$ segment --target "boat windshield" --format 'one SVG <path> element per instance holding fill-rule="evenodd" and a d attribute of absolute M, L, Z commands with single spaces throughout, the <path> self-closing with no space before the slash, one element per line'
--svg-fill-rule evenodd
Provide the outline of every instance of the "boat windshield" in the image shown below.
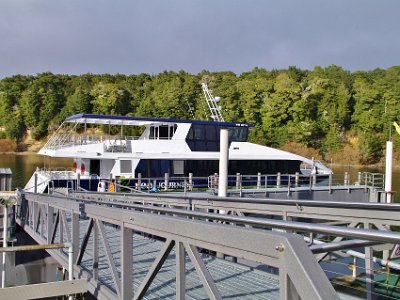
<path fill-rule="evenodd" d="M 229 133 L 229 142 L 245 142 L 247 139 L 248 131 L 248 127 L 230 127 L 218 125 L 212 125 L 192 124 L 186 138 L 186 142 L 187 142 L 192 151 L 219 151 L 220 135 L 220 129 L 228 129 Z"/>

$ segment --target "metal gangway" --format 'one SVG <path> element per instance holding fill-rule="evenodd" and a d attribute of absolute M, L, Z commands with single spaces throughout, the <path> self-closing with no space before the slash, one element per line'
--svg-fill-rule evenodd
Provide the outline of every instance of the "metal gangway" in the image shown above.
<path fill-rule="evenodd" d="M 70 192 L 67 196 L 35 194 L 21 191 L 18 198 L 17 213 L 17 222 L 39 245 L 70 242 L 73 249 L 73 276 L 87 280 L 87 290 L 98 299 L 256 299 L 371 299 L 376 295 L 374 287 L 375 262 L 374 251 L 383 251 L 383 258 L 377 262 L 390 270 L 399 268 L 398 264 L 388 261 L 387 250 L 400 241 L 400 234 L 390 229 L 400 225 L 398 217 L 400 205 L 373 203 L 343 203 L 312 201 L 219 197 L 205 193 L 197 195 L 170 194 Z M 366 288 L 355 296 L 342 292 L 345 284 L 327 279 L 329 270 L 323 270 L 324 259 L 328 256 L 355 257 L 355 248 L 363 248 L 365 264 L 363 270 L 355 263 L 355 277 L 365 277 Z M 65 250 L 47 249 L 61 266 L 68 267 L 68 256 Z"/>

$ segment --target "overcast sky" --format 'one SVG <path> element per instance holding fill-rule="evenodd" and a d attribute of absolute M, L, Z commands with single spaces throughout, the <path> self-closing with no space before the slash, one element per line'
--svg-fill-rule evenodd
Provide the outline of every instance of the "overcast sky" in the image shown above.
<path fill-rule="evenodd" d="M 197 73 L 202 70 L 218 71 L 231 70 L 237 74 L 254 68 L 279 69 L 295 66 L 304 69 L 312 69 L 316 66 L 338 65 L 348 70 L 368 70 L 399 65 L 400 49 L 400 0 L 197 0 L 0 0 L 0 77 L 22 74 L 35 74 L 47 71 L 66 74 L 107 73 L 137 74 L 142 72 L 152 74 L 167 70 Z"/>

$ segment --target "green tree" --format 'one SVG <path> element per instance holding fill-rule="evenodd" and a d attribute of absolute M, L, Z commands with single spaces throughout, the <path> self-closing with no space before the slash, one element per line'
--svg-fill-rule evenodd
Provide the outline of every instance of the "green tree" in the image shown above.
<path fill-rule="evenodd" d="M 15 141 L 19 141 L 22 137 L 24 132 L 24 127 L 23 118 L 20 110 L 19 103 L 21 95 L 31 79 L 31 77 L 18 75 L 8 78 L 6 78 L 0 81 L 0 125 L 5 127 L 5 137 Z"/>
<path fill-rule="evenodd" d="M 128 91 L 124 89 L 120 88 L 114 83 L 102 83 L 100 82 L 93 87 L 90 94 L 93 98 L 91 103 L 93 106 L 93 111 L 95 114 L 118 115 L 125 115 L 132 111 L 130 105 L 130 95 Z"/>
<path fill-rule="evenodd" d="M 356 78 L 353 86 L 354 92 L 353 96 L 355 103 L 354 108 L 354 112 L 352 116 L 353 127 L 357 130 L 364 133 L 368 132 L 375 133 L 382 132 L 384 120 L 383 121 L 382 115 L 384 115 L 384 101 L 382 101 L 382 94 L 380 90 L 375 87 L 372 83 L 363 78 Z"/>
<path fill-rule="evenodd" d="M 340 132 L 337 126 L 334 124 L 329 130 L 322 144 L 322 150 L 324 153 L 328 153 L 337 151 L 341 148 L 340 137 Z"/>
<path fill-rule="evenodd" d="M 151 76 L 147 74 L 141 73 L 143 74 L 135 75 L 131 75 L 127 76 L 123 85 L 124 88 L 129 91 L 130 95 L 131 95 L 130 104 L 132 111 L 128 114 L 132 115 L 136 115 L 138 107 L 144 102 L 145 96 L 145 87 L 151 85 Z"/>
<path fill-rule="evenodd" d="M 21 110 L 26 126 L 32 129 L 33 138 L 40 138 L 47 134 L 48 127 L 53 123 L 55 124 L 59 122 L 58 116 L 66 101 L 64 90 L 67 78 L 65 75 L 54 75 L 51 73 L 42 73 L 35 78 L 23 93 L 21 97 Z"/>
<path fill-rule="evenodd" d="M 38 87 L 31 85 L 22 93 L 20 103 L 21 111 L 24 119 L 25 125 L 29 128 L 33 128 L 37 126 L 39 122 L 40 118 L 40 108 L 42 104 L 41 98 L 41 94 L 39 91 Z"/>
<path fill-rule="evenodd" d="M 369 132 L 365 132 L 360 135 L 357 146 L 360 153 L 360 162 L 363 164 L 373 164 L 378 162 L 382 156 L 382 151 L 384 142 L 381 134 L 376 134 Z"/>
<path fill-rule="evenodd" d="M 266 144 L 271 145 L 280 145 L 290 139 L 290 134 L 288 131 L 288 123 L 293 120 L 292 110 L 293 104 L 301 99 L 300 87 L 298 83 L 285 72 L 281 72 L 277 77 L 274 86 L 274 93 L 269 94 L 265 99 L 261 109 L 262 117 L 262 127 L 266 137 Z"/>
<path fill-rule="evenodd" d="M 263 136 L 262 126 L 262 116 L 261 109 L 268 96 L 273 92 L 274 84 L 274 80 L 267 71 L 260 69 L 254 69 L 253 71 L 240 77 L 237 86 L 240 97 L 239 103 L 242 110 L 242 117 L 241 121 L 256 125 L 254 129 L 250 130 L 249 137 L 249 141 L 257 143 L 265 143 L 265 140 Z"/>

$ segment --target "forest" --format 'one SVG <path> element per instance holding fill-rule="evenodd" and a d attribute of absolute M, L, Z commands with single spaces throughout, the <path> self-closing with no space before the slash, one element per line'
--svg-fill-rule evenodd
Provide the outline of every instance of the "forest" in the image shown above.
<path fill-rule="evenodd" d="M 226 121 L 238 121 L 254 124 L 248 141 L 279 148 L 322 159 L 350 163 L 375 164 L 383 159 L 385 143 L 391 132 L 396 154 L 399 155 L 400 138 L 392 127 L 393 121 L 400 121 L 400 66 L 374 70 L 351 72 L 334 65 L 324 68 L 316 67 L 312 70 L 302 70 L 296 67 L 280 70 L 267 70 L 259 67 L 239 75 L 229 71 L 219 72 L 203 71 L 197 74 L 167 71 L 157 74 L 122 75 L 98 74 L 71 75 L 44 73 L 33 76 L 17 75 L 0 79 L 0 139 L 12 141 L 20 151 L 27 133 L 36 140 L 45 140 L 61 123 L 67 116 L 79 113 L 143 116 L 185 119 L 207 119 L 207 112 L 200 82 L 206 82 L 214 95 L 220 97 L 221 113 Z"/>

